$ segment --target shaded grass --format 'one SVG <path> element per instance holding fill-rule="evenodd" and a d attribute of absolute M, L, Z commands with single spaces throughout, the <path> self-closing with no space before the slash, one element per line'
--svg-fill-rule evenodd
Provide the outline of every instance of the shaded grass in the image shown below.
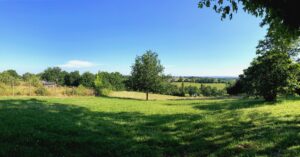
<path fill-rule="evenodd" d="M 0 156 L 129 156 L 300 156 L 300 103 L 299 99 L 289 100 L 283 100 L 275 104 L 265 103 L 259 100 L 246 100 L 232 99 L 210 100 L 143 101 L 124 99 L 87 97 L 71 98 L 0 98 Z"/>

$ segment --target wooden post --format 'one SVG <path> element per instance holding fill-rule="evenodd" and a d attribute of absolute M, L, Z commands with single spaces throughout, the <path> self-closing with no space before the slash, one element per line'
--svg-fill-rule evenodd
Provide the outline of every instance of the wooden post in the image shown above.
<path fill-rule="evenodd" d="M 29 94 L 31 97 L 31 82 L 29 82 Z"/>
<path fill-rule="evenodd" d="M 149 98 L 149 92 L 147 90 L 146 95 L 146 99 L 148 102 Z"/>
<path fill-rule="evenodd" d="M 66 97 L 67 93 L 67 87 L 65 85 L 64 90 L 65 88 L 64 94 Z"/>
<path fill-rule="evenodd" d="M 14 80 L 12 80 L 12 85 L 13 97 L 15 95 L 14 92 Z"/>

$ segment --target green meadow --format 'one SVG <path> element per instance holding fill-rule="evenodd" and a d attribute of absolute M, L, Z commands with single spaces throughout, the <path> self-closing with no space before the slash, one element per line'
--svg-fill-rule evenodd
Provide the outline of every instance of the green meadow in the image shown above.
<path fill-rule="evenodd" d="M 0 97 L 0 156 L 23 156 L 27 157 L 40 156 L 48 157 L 65 156 L 74 156 L 78 157 L 85 156 L 162 156 L 166 157 L 173 156 L 212 156 L 300 156 L 300 99 L 280 100 L 276 103 L 267 103 L 260 100 L 248 99 L 215 99 L 193 100 L 167 100 L 147 101 L 122 98 L 92 97 L 55 98 L 49 97 Z"/>

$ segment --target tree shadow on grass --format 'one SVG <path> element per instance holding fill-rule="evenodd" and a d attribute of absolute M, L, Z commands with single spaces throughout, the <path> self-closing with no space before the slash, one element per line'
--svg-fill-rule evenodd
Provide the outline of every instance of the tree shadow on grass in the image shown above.
<path fill-rule="evenodd" d="M 152 115 L 147 115 L 137 112 L 99 112 L 91 111 L 86 108 L 68 104 L 50 104 L 50 102 L 33 99 L 28 100 L 0 100 L 0 156 L 109 156 L 207 156 L 212 155 L 216 156 L 271 155 L 299 155 L 300 138 L 297 133 L 299 132 L 299 118 L 295 121 L 283 121 L 266 114 L 252 113 L 255 115 L 248 115 L 251 120 L 247 121 L 240 120 L 242 115 L 238 112 L 228 112 L 221 114 L 222 118 L 217 118 L 219 116 L 190 114 Z M 261 146 L 258 144 L 264 144 L 269 142 L 274 145 Z M 288 150 L 293 146 L 293 150 Z M 262 124 L 257 125 L 258 122 Z"/>
<path fill-rule="evenodd" d="M 213 111 L 224 110 L 235 110 L 249 108 L 259 107 L 261 106 L 272 105 L 280 103 L 282 101 L 272 102 L 266 102 L 262 100 L 250 99 L 235 99 L 231 100 L 224 100 L 215 102 L 199 103 L 192 103 L 192 104 L 196 109 Z"/>
<path fill-rule="evenodd" d="M 99 98 L 115 99 L 124 100 L 128 100 L 143 101 L 147 101 L 145 99 L 137 98 L 122 97 L 110 96 L 99 96 Z"/>

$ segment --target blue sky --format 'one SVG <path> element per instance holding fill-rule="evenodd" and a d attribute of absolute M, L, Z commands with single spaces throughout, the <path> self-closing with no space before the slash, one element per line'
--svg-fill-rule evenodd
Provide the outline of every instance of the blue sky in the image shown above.
<path fill-rule="evenodd" d="M 16 69 L 19 73 L 30 72 L 38 73 L 48 67 L 59 66 L 68 71 L 76 70 L 85 71 L 118 71 L 124 74 L 128 74 L 136 56 L 141 54 L 147 50 L 152 50 L 158 53 L 162 63 L 165 67 L 165 73 L 175 75 L 220 76 L 237 76 L 247 67 L 255 55 L 255 47 L 259 39 L 264 37 L 267 29 L 259 27 L 259 19 L 240 11 L 230 20 L 221 21 L 220 16 L 210 9 L 197 9 L 197 0 L 86 0 L 0 0 L 0 71 L 7 69 Z"/>

